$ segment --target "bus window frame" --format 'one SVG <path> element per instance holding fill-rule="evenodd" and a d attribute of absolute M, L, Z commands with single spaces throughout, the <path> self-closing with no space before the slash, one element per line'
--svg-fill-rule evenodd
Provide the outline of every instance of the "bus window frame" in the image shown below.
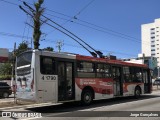
<path fill-rule="evenodd" d="M 143 73 L 142 73 L 142 68 L 141 67 L 135 67 L 133 66 L 133 67 L 130 67 L 131 71 L 130 71 L 130 74 L 131 74 L 131 82 L 133 82 L 133 83 L 142 83 L 143 82 L 143 75 L 142 75 Z M 141 78 L 139 79 L 139 77 L 137 75 L 138 72 L 140 73 L 141 72 Z M 138 71 L 139 68 L 139 71 Z M 141 71 L 139 72 L 139 71 Z"/>
<path fill-rule="evenodd" d="M 76 63 L 76 67 L 77 77 L 80 78 L 96 78 L 96 63 L 91 61 L 77 60 Z M 79 70 L 78 72 L 79 65 L 77 65 L 81 62 L 92 63 L 93 67 L 92 66 L 93 72 L 88 72 L 87 70 L 87 72 Z M 87 77 L 87 74 L 91 74 L 89 75 Z M 82 74 L 85 74 L 83 77 Z"/>
<path fill-rule="evenodd" d="M 111 71 L 112 69 L 111 69 L 111 65 L 106 63 L 98 63 L 97 61 L 96 66 L 95 66 L 96 68 L 95 68 L 95 72 L 96 72 L 96 78 L 111 78 L 112 77 L 112 72 Z M 104 71 L 100 71 L 98 72 L 97 70 L 98 70 L 98 65 L 103 65 L 103 67 L 104 69 L 103 69 Z M 108 72 L 105 72 L 106 68 L 110 68 L 108 69 L 109 71 Z M 102 77 L 101 76 L 98 76 L 98 74 L 101 74 L 102 75 Z M 106 66 L 107 66 L 107 67 Z M 105 67 L 106 67 L 106 68 Z"/>
<path fill-rule="evenodd" d="M 49 56 L 45 56 L 41 55 L 40 58 L 40 73 L 46 75 L 54 75 L 56 72 L 56 62 L 54 58 Z M 43 66 L 43 60 L 41 60 L 46 58 L 47 59 L 51 59 L 52 60 L 52 64 L 51 71 L 53 72 L 49 73 L 48 72 L 47 74 L 45 69 L 44 72 L 42 71 L 43 67 L 42 64 Z"/>

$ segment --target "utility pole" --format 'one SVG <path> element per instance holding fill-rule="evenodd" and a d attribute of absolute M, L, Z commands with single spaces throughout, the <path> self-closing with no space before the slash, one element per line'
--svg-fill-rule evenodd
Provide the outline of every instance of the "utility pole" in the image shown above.
<path fill-rule="evenodd" d="M 61 49 L 64 44 L 63 41 L 57 41 L 57 46 L 56 47 L 58 48 L 58 52 L 61 52 Z"/>
<path fill-rule="evenodd" d="M 15 88 L 15 83 L 16 85 L 15 78 L 15 55 L 16 47 L 16 43 L 15 41 L 14 46 L 13 55 L 12 53 L 13 57 L 12 60 L 13 58 L 12 63 L 12 72 L 11 85 L 12 89 L 14 93 L 14 103 L 15 101 L 15 91 L 16 93 Z"/>
<path fill-rule="evenodd" d="M 38 2 L 34 4 L 35 10 L 27 4 L 24 2 L 23 2 L 25 6 L 29 8 L 30 12 L 29 12 L 22 8 L 22 6 L 19 6 L 20 8 L 21 9 L 32 17 L 33 21 L 33 27 L 32 25 L 33 29 L 33 37 L 34 49 L 38 49 L 40 44 L 39 43 L 41 35 L 42 34 L 40 29 L 43 23 L 41 19 L 41 17 L 44 11 L 44 8 L 41 7 L 44 1 L 45 0 L 38 0 Z"/>

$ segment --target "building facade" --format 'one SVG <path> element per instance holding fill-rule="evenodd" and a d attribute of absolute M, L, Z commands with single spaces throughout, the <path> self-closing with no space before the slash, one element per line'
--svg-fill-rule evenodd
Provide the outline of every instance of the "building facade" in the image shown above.
<path fill-rule="evenodd" d="M 157 66 L 157 58 L 155 57 L 150 57 L 138 56 L 138 58 L 123 59 L 122 60 L 126 62 L 133 63 L 141 64 L 145 64 L 151 69 L 153 74 L 152 75 L 153 78 L 156 78 L 158 75 L 158 71 L 159 73 Z"/>
<path fill-rule="evenodd" d="M 8 61 L 9 57 L 9 50 L 6 48 L 0 48 L 0 63 L 2 63 Z"/>
<path fill-rule="evenodd" d="M 141 31 L 142 47 L 142 53 L 145 54 L 145 57 L 156 57 L 157 59 L 157 64 L 160 68 L 160 17 L 159 19 L 155 19 L 153 23 L 150 23 L 141 25 Z"/>

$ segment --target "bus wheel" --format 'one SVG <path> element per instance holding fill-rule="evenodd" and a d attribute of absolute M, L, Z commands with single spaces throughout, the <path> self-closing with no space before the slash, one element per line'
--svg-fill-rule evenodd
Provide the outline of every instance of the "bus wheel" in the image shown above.
<path fill-rule="evenodd" d="M 81 100 L 83 105 L 90 105 L 92 103 L 93 99 L 93 92 L 91 90 L 87 89 L 82 92 Z"/>
<path fill-rule="evenodd" d="M 135 98 L 139 98 L 141 94 L 141 91 L 139 87 L 136 87 L 135 90 Z"/>

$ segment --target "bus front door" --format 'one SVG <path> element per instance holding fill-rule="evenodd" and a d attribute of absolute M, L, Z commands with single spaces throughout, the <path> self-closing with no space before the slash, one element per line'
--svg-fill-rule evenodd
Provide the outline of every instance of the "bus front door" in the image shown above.
<path fill-rule="evenodd" d="M 58 62 L 58 101 L 63 101 L 70 100 L 74 99 L 74 84 L 73 79 L 74 81 L 73 76 L 73 64 L 72 62 L 68 62 L 64 61 L 66 62 L 60 61 L 62 62 Z"/>

